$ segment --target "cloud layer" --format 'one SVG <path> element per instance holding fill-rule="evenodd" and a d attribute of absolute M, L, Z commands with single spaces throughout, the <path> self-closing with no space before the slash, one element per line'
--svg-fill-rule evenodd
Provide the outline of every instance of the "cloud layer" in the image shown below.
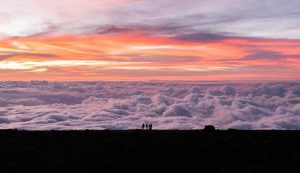
<path fill-rule="evenodd" d="M 300 129 L 300 83 L 241 84 L 230 83 L 226 84 L 220 83 L 178 82 L 73 82 L 51 83 L 44 81 L 33 81 L 31 82 L 0 82 L 0 128 L 12 128 L 41 130 L 58 129 L 126 129 L 139 128 L 143 122 L 153 123 L 155 129 L 198 129 L 207 124 L 212 124 L 221 129 L 233 128 L 244 129 Z"/>
<path fill-rule="evenodd" d="M 299 0 L 290 0 L 288 4 L 283 0 L 173 0 L 58 0 L 11 0 L 7 1 L 1 0 L 0 8 L 0 79 L 4 81 L 35 80 L 70 81 L 119 80 L 136 80 L 140 81 L 155 80 L 211 80 L 299 80 L 300 65 L 300 19 Z"/>
<path fill-rule="evenodd" d="M 184 1 L 178 0 L 154 0 L 150 1 L 146 0 L 60 0 L 59 2 L 55 0 L 23 0 L 21 1 L 15 0 L 0 2 L 0 35 L 8 37 L 19 36 L 28 36 L 49 33 L 55 34 L 102 33 L 106 30 L 107 26 L 112 26 L 118 28 L 142 29 L 163 34 L 183 34 L 208 31 L 217 34 L 233 36 L 261 37 L 268 38 L 299 39 L 299 16 L 300 12 L 298 8 L 300 4 L 298 0 L 290 0 L 288 4 L 283 0 L 266 0 L 262 1 L 256 0 L 188 0 Z"/>

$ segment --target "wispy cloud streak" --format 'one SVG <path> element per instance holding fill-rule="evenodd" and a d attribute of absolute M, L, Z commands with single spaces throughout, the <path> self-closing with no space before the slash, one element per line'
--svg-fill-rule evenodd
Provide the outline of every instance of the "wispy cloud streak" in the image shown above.
<path fill-rule="evenodd" d="M 300 32 L 299 28 L 300 2 L 293 0 L 288 3 L 282 0 L 267 0 L 263 1 L 253 0 L 189 0 L 185 1 L 175 0 L 155 0 L 151 1 L 143 0 L 70 0 L 52 1 L 26 0 L 22 1 L 12 0 L 0 2 L 0 76 L 2 80 L 29 80 L 36 79 L 59 80 L 172 80 L 242 80 L 246 79 L 257 80 L 299 80 Z"/>

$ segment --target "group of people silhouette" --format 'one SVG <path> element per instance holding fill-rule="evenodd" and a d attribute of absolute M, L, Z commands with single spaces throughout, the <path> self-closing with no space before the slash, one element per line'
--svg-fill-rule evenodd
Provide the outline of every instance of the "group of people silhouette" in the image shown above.
<path fill-rule="evenodd" d="M 143 123 L 142 125 L 142 129 L 145 130 L 152 130 L 152 124 Z"/>

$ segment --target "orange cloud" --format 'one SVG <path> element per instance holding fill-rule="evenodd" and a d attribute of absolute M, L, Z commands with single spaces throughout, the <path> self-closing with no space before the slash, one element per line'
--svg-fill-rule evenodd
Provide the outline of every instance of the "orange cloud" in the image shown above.
<path fill-rule="evenodd" d="M 153 35 L 144 33 L 141 30 L 121 32 L 117 34 L 99 35 L 87 35 L 77 36 L 73 35 L 52 37 L 40 36 L 21 38 L 8 38 L 0 42 L 0 73 L 1 80 L 116 80 L 251 80 L 298 80 L 299 67 L 300 63 L 299 57 L 300 53 L 300 41 L 294 40 L 271 40 L 236 38 L 201 42 L 177 40 L 174 37 Z M 268 52 L 276 52 L 276 57 L 269 56 Z"/>

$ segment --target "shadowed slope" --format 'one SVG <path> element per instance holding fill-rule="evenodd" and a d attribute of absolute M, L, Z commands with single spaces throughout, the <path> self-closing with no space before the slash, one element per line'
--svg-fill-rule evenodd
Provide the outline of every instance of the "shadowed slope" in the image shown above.
<path fill-rule="evenodd" d="M 300 151 L 300 131 L 238 131 L 236 130 L 207 132 L 203 131 L 142 131 L 138 130 L 120 131 L 34 131 L 36 132 L 5 130 L 0 132 L 0 169 L 9 172 L 109 172 L 166 172 L 175 171 L 190 172 L 193 170 L 215 172 L 293 172 L 300 170 L 300 161 L 299 157 Z"/>

